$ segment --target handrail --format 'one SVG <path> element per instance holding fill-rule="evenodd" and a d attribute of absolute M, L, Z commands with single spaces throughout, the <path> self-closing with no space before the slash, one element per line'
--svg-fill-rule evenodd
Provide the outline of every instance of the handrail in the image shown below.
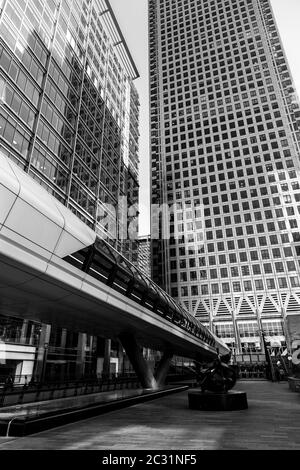
<path fill-rule="evenodd" d="M 4 391 L 15 390 L 19 391 L 22 389 L 26 390 L 30 389 L 46 387 L 60 387 L 67 386 L 71 384 L 84 386 L 86 385 L 95 385 L 115 381 L 120 382 L 125 381 L 129 379 L 135 380 L 137 377 L 135 373 L 126 373 L 118 375 L 110 374 L 109 376 L 95 377 L 81 377 L 83 378 L 69 377 L 63 381 L 55 380 L 47 380 L 42 382 L 38 380 L 35 376 L 25 375 L 16 376 L 12 377 L 13 382 L 8 385 L 4 383 L 3 387 Z M 27 383 L 19 383 L 18 380 L 27 377 Z M 29 377 L 33 379 L 32 382 L 28 379 Z"/>
<path fill-rule="evenodd" d="M 79 251 L 65 258 L 65 261 L 69 262 L 93 277 L 97 278 L 101 277 L 103 281 L 112 288 L 120 292 L 151 311 L 156 313 L 187 332 L 205 342 L 211 346 L 216 348 L 216 340 L 213 334 L 193 316 L 152 280 L 104 240 L 97 240 L 93 246 Z"/>
<path fill-rule="evenodd" d="M 68 390 L 71 392 L 68 396 L 68 398 L 87 395 L 94 393 L 100 393 L 119 389 L 139 387 L 140 383 L 138 377 L 133 374 L 129 376 L 111 377 L 107 379 L 81 380 L 72 380 L 64 382 L 42 383 L 40 382 L 33 386 L 21 387 L 16 387 L 9 390 L 4 389 L 1 398 L 0 411 L 3 406 L 13 406 L 17 404 L 21 406 L 24 404 L 53 400 L 63 398 L 66 396 L 64 392 Z M 185 374 L 185 367 L 178 366 L 178 368 L 181 372 L 174 375 L 181 376 Z M 5 404 L 5 397 L 9 397 L 8 405 Z M 29 401 L 27 401 L 25 397 L 29 395 Z M 9 434 L 9 426 L 7 432 Z"/>

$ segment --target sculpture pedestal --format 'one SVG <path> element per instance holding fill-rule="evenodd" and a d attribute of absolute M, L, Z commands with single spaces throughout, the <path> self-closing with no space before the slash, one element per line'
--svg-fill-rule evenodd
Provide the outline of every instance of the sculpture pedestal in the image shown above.
<path fill-rule="evenodd" d="M 238 391 L 218 392 L 208 392 L 210 391 L 203 392 L 199 389 L 195 389 L 188 392 L 189 407 L 190 409 L 208 411 L 228 411 L 243 410 L 248 408 L 247 397 L 246 393 Z"/>
<path fill-rule="evenodd" d="M 290 390 L 294 392 L 300 392 L 300 377 L 288 377 L 288 381 Z"/>

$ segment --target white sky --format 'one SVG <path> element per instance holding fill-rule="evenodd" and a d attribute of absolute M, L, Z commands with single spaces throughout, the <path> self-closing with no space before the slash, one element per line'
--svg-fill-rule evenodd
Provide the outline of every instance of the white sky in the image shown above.
<path fill-rule="evenodd" d="M 150 177 L 149 154 L 149 118 L 148 73 L 148 25 L 147 18 L 148 0 L 109 0 L 112 6 L 130 50 L 138 68 L 141 77 L 135 83 L 140 95 L 141 106 L 140 127 L 141 138 L 140 143 L 140 184 L 141 188 L 140 193 L 140 235 L 150 234 L 149 212 L 148 208 L 150 203 Z M 300 0 L 271 0 L 271 2 L 288 59 L 294 80 L 300 96 L 300 61 L 299 57 L 300 35 L 299 19 L 300 19 Z"/>

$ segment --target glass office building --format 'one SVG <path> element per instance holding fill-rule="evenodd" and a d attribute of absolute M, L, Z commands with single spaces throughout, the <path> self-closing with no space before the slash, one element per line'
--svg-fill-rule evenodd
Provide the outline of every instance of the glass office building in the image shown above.
<path fill-rule="evenodd" d="M 132 251 L 131 243 L 120 241 L 120 234 L 126 232 L 128 222 L 118 210 L 119 204 L 130 207 L 138 202 L 139 97 L 133 82 L 138 76 L 138 72 L 114 14 L 108 0 L 0 0 L 0 152 L 10 158 L 41 185 L 101 236 L 109 237 L 112 244 L 130 258 Z M 97 340 L 82 333 L 69 332 L 46 325 L 39 325 L 3 317 L 0 321 L 0 339 L 8 355 L 8 344 L 20 345 L 18 350 L 24 361 L 28 355 L 28 367 L 16 369 L 15 363 L 5 367 L 20 375 L 32 373 L 36 347 L 45 360 L 42 349 L 47 345 L 47 365 L 52 361 L 60 375 L 89 373 L 96 370 L 95 357 L 97 348 L 103 349 L 103 345 L 97 346 Z M 17 324 L 19 333 L 11 334 Z"/>
<path fill-rule="evenodd" d="M 149 0 L 150 94 L 151 114 L 152 204 L 167 205 L 173 208 L 169 221 L 170 237 L 153 243 L 153 278 L 239 353 L 262 351 L 262 332 L 270 343 L 283 347 L 291 339 L 287 333 L 287 317 L 300 315 L 300 185 L 299 181 L 300 109 L 291 74 L 269 0 Z M 165 226 L 161 224 L 161 236 Z"/>
<path fill-rule="evenodd" d="M 1 150 L 6 153 L 28 173 L 90 226 L 102 234 L 103 228 L 98 216 L 102 204 L 118 205 L 118 197 L 129 195 L 130 203 L 134 203 L 138 196 L 138 142 L 139 98 L 133 83 L 138 74 L 123 37 L 108 2 L 104 1 L 17 1 L 3 0 L 0 5 L 1 73 L 0 78 L 2 97 L 0 132 Z"/>

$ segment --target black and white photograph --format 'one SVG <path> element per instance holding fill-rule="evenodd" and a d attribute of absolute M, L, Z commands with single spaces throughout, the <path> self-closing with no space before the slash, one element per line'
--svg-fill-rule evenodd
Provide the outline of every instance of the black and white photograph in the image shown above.
<path fill-rule="evenodd" d="M 27 463 L 70 466 L 135 468 L 153 466 L 207 467 L 239 464 L 237 451 L 248 451 L 242 459 L 257 466 L 259 451 L 300 451 L 300 0 L 0 0 L 0 462 Z M 280 465 L 274 454 L 269 466 Z M 293 465 L 285 456 L 284 465 Z"/>

